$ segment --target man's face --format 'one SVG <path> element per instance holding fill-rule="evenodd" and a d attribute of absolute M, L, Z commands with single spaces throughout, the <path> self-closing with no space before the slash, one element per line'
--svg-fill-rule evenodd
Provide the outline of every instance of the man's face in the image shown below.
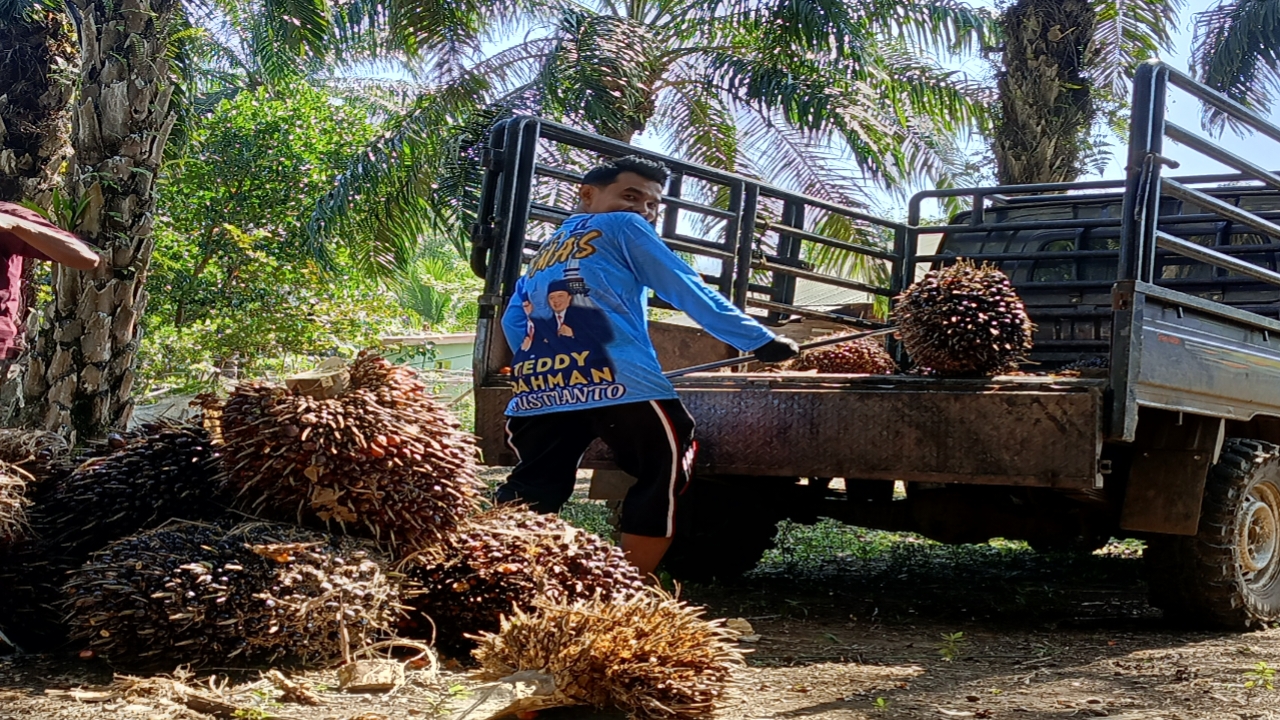
<path fill-rule="evenodd" d="M 622 172 L 612 184 L 603 188 L 584 184 L 580 190 L 582 212 L 593 214 L 613 212 L 633 212 L 641 215 L 651 223 L 656 221 L 663 188 L 660 183 L 647 179 L 633 172 Z"/>
<path fill-rule="evenodd" d="M 548 294 L 548 302 L 554 312 L 559 313 L 564 311 L 570 304 L 571 297 L 569 293 L 564 291 L 555 291 Z"/>

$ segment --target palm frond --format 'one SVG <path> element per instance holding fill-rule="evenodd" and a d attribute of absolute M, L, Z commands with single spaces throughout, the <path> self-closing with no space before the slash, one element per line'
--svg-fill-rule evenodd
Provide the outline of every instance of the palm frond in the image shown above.
<path fill-rule="evenodd" d="M 1275 0 L 1223 0 L 1215 6 L 1197 16 L 1193 46 L 1192 66 L 1195 73 L 1206 85 L 1255 110 L 1265 111 L 1270 108 L 1280 87 L 1280 3 Z M 1206 129 L 1219 133 L 1224 126 L 1225 117 L 1221 113 L 1206 111 L 1202 120 Z"/>
<path fill-rule="evenodd" d="M 323 56 L 328 48 L 328 44 L 332 31 L 331 23 L 333 14 L 325 0 L 261 0 L 262 23 L 272 41 L 283 46 L 296 56 Z"/>
<path fill-rule="evenodd" d="M 570 11 L 560 18 L 555 34 L 556 44 L 544 66 L 540 82 L 548 109 L 583 124 L 606 136 L 628 141 L 635 132 L 642 131 L 655 111 L 656 84 L 665 69 L 652 51 L 656 44 L 646 25 L 626 18 Z"/>
<path fill-rule="evenodd" d="M 909 0 L 905 2 L 890 0 L 880 0 L 869 3 L 854 3 L 855 11 L 861 21 L 874 26 L 882 37 L 909 41 L 915 49 L 940 50 L 956 53 L 967 53 L 993 48 L 999 43 L 1001 33 L 998 19 L 991 11 L 952 0 Z"/>
<path fill-rule="evenodd" d="M 851 167 L 852 159 L 818 137 L 795 130 L 763 114 L 746 111 L 740 117 L 744 143 L 752 148 L 752 156 L 760 159 L 755 170 L 772 183 L 855 210 L 866 208 L 872 201 Z M 866 282 L 882 282 L 888 271 L 881 262 L 873 258 L 824 245 L 809 244 L 803 257 L 816 270 Z M 841 241 L 885 248 L 886 237 L 881 228 L 840 214 L 822 211 L 807 219 L 813 232 Z"/>
<path fill-rule="evenodd" d="M 770 183 L 854 209 L 865 208 L 870 202 L 870 198 L 855 167 L 857 161 L 849 151 L 842 151 L 831 135 L 796 129 L 775 116 L 741 104 L 737 109 L 737 121 L 744 150 L 754 161 L 751 167 L 753 174 L 766 179 Z"/>
<path fill-rule="evenodd" d="M 655 118 L 656 131 L 668 138 L 676 154 L 684 159 L 736 173 L 740 152 L 737 126 L 732 113 L 714 87 L 702 80 L 691 78 L 687 82 L 668 85 L 659 98 L 659 111 Z"/>
<path fill-rule="evenodd" d="M 1182 0 L 1093 0 L 1096 19 L 1089 51 L 1089 73 L 1095 86 L 1117 98 L 1126 98 L 1133 69 L 1141 62 L 1172 49 L 1171 30 L 1176 27 Z"/>
<path fill-rule="evenodd" d="M 512 112 L 512 104 L 475 105 L 485 94 L 479 79 L 469 90 L 456 86 L 422 96 L 407 113 L 390 123 L 388 132 L 352 161 L 331 191 L 317 204 L 308 226 L 311 250 L 318 260 L 326 259 L 333 241 L 351 247 L 362 270 L 379 277 L 402 270 L 418 256 L 423 242 L 432 239 L 449 244 L 460 255 L 466 252 L 467 233 L 474 219 L 481 173 L 479 158 L 492 123 Z"/>

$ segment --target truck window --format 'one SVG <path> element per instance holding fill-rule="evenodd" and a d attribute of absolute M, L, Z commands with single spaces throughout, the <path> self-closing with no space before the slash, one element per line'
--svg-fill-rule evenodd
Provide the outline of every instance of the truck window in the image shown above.
<path fill-rule="evenodd" d="M 1269 250 L 1265 252 L 1251 253 L 1236 255 L 1237 258 L 1268 269 L 1276 270 L 1275 245 L 1267 237 L 1257 233 L 1231 233 L 1229 240 L 1231 246 L 1270 246 Z M 1228 276 L 1233 277 L 1243 277 L 1238 273 L 1229 271 Z"/>
<path fill-rule="evenodd" d="M 1036 261 L 1031 280 L 1035 282 L 1048 282 L 1076 280 L 1076 261 L 1067 259 L 1063 260 L 1056 260 Z M 1043 244 L 1038 248 L 1038 252 L 1058 252 L 1073 251 L 1077 250 L 1075 240 L 1053 240 Z"/>
<path fill-rule="evenodd" d="M 1185 278 L 1210 279 L 1215 276 L 1214 267 L 1180 256 L 1166 257 L 1161 261 L 1160 277 L 1164 279 L 1181 279 Z M 1212 247 L 1216 245 L 1216 234 L 1200 234 L 1198 235 L 1186 235 L 1184 239 L 1206 247 Z"/>

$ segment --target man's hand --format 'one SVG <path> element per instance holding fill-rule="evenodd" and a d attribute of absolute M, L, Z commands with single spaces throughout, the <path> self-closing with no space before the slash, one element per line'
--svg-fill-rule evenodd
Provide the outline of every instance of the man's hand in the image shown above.
<path fill-rule="evenodd" d="M 778 336 L 754 351 L 754 355 L 760 362 L 771 363 L 782 362 L 799 354 L 799 347 L 794 341 L 786 337 Z"/>
<path fill-rule="evenodd" d="M 573 330 L 567 325 L 561 325 L 558 330 L 558 335 L 565 337 L 573 338 L 574 336 Z"/>

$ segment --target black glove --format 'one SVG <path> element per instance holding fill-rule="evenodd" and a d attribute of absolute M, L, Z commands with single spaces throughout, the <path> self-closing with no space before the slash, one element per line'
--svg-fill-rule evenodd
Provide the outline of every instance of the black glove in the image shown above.
<path fill-rule="evenodd" d="M 799 347 L 794 341 L 786 337 L 778 336 L 754 351 L 754 355 L 760 362 L 771 363 L 782 362 L 799 354 Z"/>

